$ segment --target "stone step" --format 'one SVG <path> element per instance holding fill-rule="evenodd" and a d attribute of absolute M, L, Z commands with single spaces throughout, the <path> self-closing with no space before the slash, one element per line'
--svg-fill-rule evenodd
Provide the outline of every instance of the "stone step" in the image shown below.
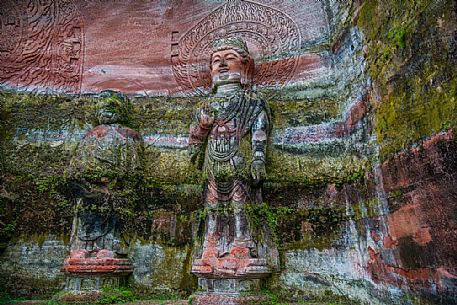
<path fill-rule="evenodd" d="M 123 305 L 186 305 L 190 304 L 188 300 L 138 300 L 138 301 L 127 303 L 123 303 Z M 264 303 L 261 305 L 274 305 L 272 304 L 279 305 L 353 305 L 351 304 L 344 303 L 338 302 L 316 302 L 312 301 L 300 302 L 282 302 L 278 301 L 273 303 Z M 23 300 L 25 301 L 20 301 L 12 303 L 5 303 L 3 304 L 30 305 L 39 305 L 54 304 L 49 302 L 49 300 Z"/>

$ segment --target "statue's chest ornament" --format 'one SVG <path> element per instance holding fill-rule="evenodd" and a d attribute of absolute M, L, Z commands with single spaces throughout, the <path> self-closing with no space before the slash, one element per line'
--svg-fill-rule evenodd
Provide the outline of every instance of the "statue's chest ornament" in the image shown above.
<path fill-rule="evenodd" d="M 214 138 L 218 139 L 222 139 L 227 141 L 231 138 L 232 138 L 235 133 L 235 125 L 233 120 L 227 121 L 223 119 L 219 119 L 214 123 L 213 128 L 213 133 Z"/>
<path fill-rule="evenodd" d="M 213 124 L 212 130 L 210 135 L 209 144 L 209 157 L 215 161 L 221 161 L 226 162 L 234 156 L 238 150 L 237 140 L 236 133 L 236 126 L 234 118 L 228 121 L 221 118 L 216 120 Z"/>

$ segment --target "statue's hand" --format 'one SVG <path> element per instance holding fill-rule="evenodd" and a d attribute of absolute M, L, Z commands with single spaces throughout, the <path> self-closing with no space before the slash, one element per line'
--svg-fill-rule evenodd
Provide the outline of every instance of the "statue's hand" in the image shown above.
<path fill-rule="evenodd" d="M 200 116 L 200 126 L 205 129 L 210 129 L 212 126 L 214 122 L 214 118 L 208 114 L 205 110 L 202 110 Z"/>
<path fill-rule="evenodd" d="M 199 145 L 189 145 L 188 150 L 189 155 L 191 159 L 191 161 L 194 165 L 196 163 L 200 152 L 200 148 Z"/>
<path fill-rule="evenodd" d="M 254 186 L 257 186 L 261 184 L 265 178 L 266 176 L 266 172 L 265 165 L 264 161 L 260 160 L 254 160 L 252 163 L 251 168 L 251 172 L 254 182 Z"/>

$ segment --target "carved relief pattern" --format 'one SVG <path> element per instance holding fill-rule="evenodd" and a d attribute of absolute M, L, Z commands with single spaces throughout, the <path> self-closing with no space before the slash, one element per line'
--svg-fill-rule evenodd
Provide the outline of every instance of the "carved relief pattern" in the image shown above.
<path fill-rule="evenodd" d="M 256 65 L 255 84 L 263 86 L 275 86 L 284 84 L 292 77 L 298 61 L 297 51 L 300 49 L 301 39 L 299 28 L 290 17 L 280 11 L 267 6 L 250 1 L 230 0 L 213 11 L 182 36 L 178 43 L 178 52 L 172 54 L 173 71 L 177 82 L 184 90 L 194 90 L 200 93 L 204 93 L 208 90 L 211 80 L 209 74 L 209 56 L 213 41 L 225 36 L 237 36 L 243 38 L 249 45 L 250 50 L 254 49 L 256 54 Z"/>
<path fill-rule="evenodd" d="M 49 90 L 60 92 L 75 93 L 80 92 L 83 50 L 83 25 L 82 18 L 75 4 L 70 0 L 34 0 L 24 1 L 4 0 L 0 8 L 0 84 L 19 88 Z"/>

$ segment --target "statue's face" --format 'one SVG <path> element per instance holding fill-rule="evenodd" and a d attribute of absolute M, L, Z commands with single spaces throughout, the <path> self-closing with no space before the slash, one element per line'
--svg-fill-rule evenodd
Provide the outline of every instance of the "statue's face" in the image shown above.
<path fill-rule="evenodd" d="M 231 49 L 214 52 L 211 59 L 211 71 L 212 81 L 215 86 L 230 83 L 241 83 L 241 76 L 243 67 L 242 58 L 235 50 Z"/>
<path fill-rule="evenodd" d="M 97 114 L 99 123 L 102 124 L 111 124 L 116 123 L 119 119 L 119 115 L 114 111 L 107 105 L 101 105 L 101 107 L 99 109 Z"/>

